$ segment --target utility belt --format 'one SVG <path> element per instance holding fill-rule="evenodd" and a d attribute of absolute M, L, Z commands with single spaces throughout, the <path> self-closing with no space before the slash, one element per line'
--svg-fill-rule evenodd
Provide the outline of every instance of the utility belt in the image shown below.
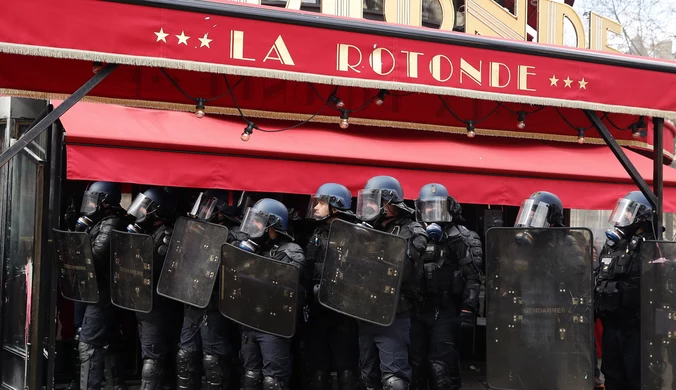
<path fill-rule="evenodd" d="M 603 279 L 596 283 L 594 294 L 595 293 L 594 301 L 596 314 L 600 317 L 611 315 L 622 315 L 626 314 L 630 316 L 637 315 L 640 311 L 640 285 L 638 280 L 613 280 Z"/>
<path fill-rule="evenodd" d="M 439 309 L 446 309 L 450 307 L 454 307 L 456 303 L 456 297 L 449 291 L 445 291 L 438 294 L 428 294 L 420 297 L 420 299 L 416 301 L 415 305 L 415 309 L 419 311 L 438 308 Z"/>

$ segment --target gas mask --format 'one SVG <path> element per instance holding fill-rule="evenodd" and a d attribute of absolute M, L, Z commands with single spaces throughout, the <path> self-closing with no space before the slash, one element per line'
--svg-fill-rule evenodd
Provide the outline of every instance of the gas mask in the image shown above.
<path fill-rule="evenodd" d="M 255 253 L 259 245 L 254 241 L 250 239 L 245 240 L 241 241 L 240 242 L 238 246 L 241 249 L 251 253 Z"/>
<path fill-rule="evenodd" d="M 75 227 L 75 231 L 79 232 L 83 232 L 94 225 L 95 221 L 90 218 L 86 216 L 82 216 L 77 219 Z"/>
<path fill-rule="evenodd" d="M 607 239 L 615 243 L 619 242 L 619 241 L 632 235 L 634 230 L 629 227 L 615 227 L 608 229 L 605 233 Z"/>
<path fill-rule="evenodd" d="M 440 225 L 436 223 L 431 223 L 426 226 L 426 231 L 428 236 L 431 240 L 439 242 L 442 239 L 443 235 L 443 231 Z"/>

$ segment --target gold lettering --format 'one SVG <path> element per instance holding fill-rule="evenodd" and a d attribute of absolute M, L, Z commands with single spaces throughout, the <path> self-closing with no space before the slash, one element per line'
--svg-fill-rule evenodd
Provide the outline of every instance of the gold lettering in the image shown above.
<path fill-rule="evenodd" d="M 360 73 L 360 70 L 356 69 L 361 63 L 363 58 L 362 54 L 360 49 L 355 46 L 346 44 L 338 44 L 337 49 L 337 71 L 346 71 L 351 70 Z M 357 51 L 359 55 L 359 60 L 355 63 L 350 63 L 349 58 L 350 49 L 353 49 Z"/>
<path fill-rule="evenodd" d="M 249 61 L 256 61 L 251 58 L 245 58 L 243 53 L 244 49 L 244 31 L 232 30 L 231 33 L 231 37 L 230 58 L 235 59 Z"/>
<path fill-rule="evenodd" d="M 552 0 L 539 0 L 538 5 L 538 42 L 550 44 L 563 45 L 565 18 L 570 21 L 576 34 L 578 48 L 585 48 L 585 35 L 582 23 L 579 17 L 572 7 L 564 3 L 559 3 Z"/>
<path fill-rule="evenodd" d="M 267 54 L 263 61 L 265 63 L 268 59 L 280 61 L 282 64 L 287 65 L 294 66 L 295 64 L 281 35 L 279 35 L 275 42 Z M 269 55 L 274 51 L 276 56 Z"/>
<path fill-rule="evenodd" d="M 527 0 L 515 0 L 513 14 L 493 0 L 466 0 L 465 32 L 472 34 L 502 37 L 517 40 L 525 40 L 527 36 L 526 34 L 527 18 Z"/>
<path fill-rule="evenodd" d="M 407 57 L 407 76 L 411 78 L 418 78 L 418 56 L 424 55 L 423 53 L 408 51 L 402 51 L 402 53 L 405 53 Z"/>
<path fill-rule="evenodd" d="M 332 15 L 355 18 L 359 19 L 363 18 L 363 0 L 321 0 L 321 5 L 320 9 L 322 14 Z"/>
<path fill-rule="evenodd" d="M 452 0 L 439 0 L 441 7 L 442 15 L 441 23 L 439 28 L 440 30 L 451 31 L 454 29 L 456 13 L 453 2 Z"/>
<path fill-rule="evenodd" d="M 387 49 L 383 48 L 376 48 L 369 57 L 369 62 L 371 67 L 377 74 L 382 75 L 387 75 L 391 73 L 395 68 L 395 58 L 392 52 Z M 387 52 L 392 60 L 392 66 L 390 70 L 386 72 L 383 71 L 382 54 L 383 52 Z"/>
<path fill-rule="evenodd" d="M 589 48 L 593 50 L 597 50 L 613 52 L 619 52 L 619 51 L 608 46 L 608 33 L 609 31 L 614 33 L 620 35 L 622 31 L 622 26 L 617 22 L 590 11 L 589 24 Z"/>
<path fill-rule="evenodd" d="M 473 66 L 463 59 L 461 57 L 460 74 L 460 83 L 464 82 L 463 81 L 463 74 L 469 77 L 475 82 L 479 85 L 482 85 L 482 76 L 481 72 L 482 68 L 482 61 L 479 61 L 479 67 L 478 69 Z"/>
<path fill-rule="evenodd" d="M 419 27 L 422 26 L 422 0 L 410 0 L 406 1 L 394 0 L 383 0 L 383 10 L 385 22 L 401 24 Z"/>
<path fill-rule="evenodd" d="M 507 65 L 503 63 L 495 62 L 490 62 L 490 86 L 497 88 L 504 88 L 508 86 L 511 81 L 511 72 Z M 503 84 L 500 83 L 501 68 L 507 70 L 507 81 Z"/>
<path fill-rule="evenodd" d="M 530 74 L 529 69 L 534 69 L 534 67 L 533 66 L 529 66 L 519 65 L 518 68 L 518 89 L 520 90 L 535 91 L 535 89 L 529 89 L 528 86 L 528 76 L 531 75 L 535 76 L 535 73 L 531 73 Z"/>
<path fill-rule="evenodd" d="M 444 82 L 448 81 L 452 77 L 453 71 L 453 65 L 448 57 L 444 55 L 435 55 L 432 59 L 429 64 L 430 73 L 437 81 Z M 446 78 L 442 78 L 441 73 L 442 72 L 441 67 L 441 60 L 442 58 L 447 62 L 450 68 L 450 72 Z"/>

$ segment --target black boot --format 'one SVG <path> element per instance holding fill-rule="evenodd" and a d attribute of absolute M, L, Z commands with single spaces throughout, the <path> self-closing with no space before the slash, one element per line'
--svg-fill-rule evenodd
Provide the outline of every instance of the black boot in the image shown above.
<path fill-rule="evenodd" d="M 316 371 L 309 374 L 306 380 L 306 385 L 308 390 L 332 390 L 332 380 L 331 373 L 326 371 Z"/>
<path fill-rule="evenodd" d="M 337 372 L 337 376 L 338 388 L 340 390 L 351 390 L 357 388 L 357 377 L 354 370 L 342 370 Z"/>
<path fill-rule="evenodd" d="M 73 378 L 67 388 L 67 390 L 80 390 L 80 373 L 81 369 L 79 349 L 80 333 L 83 328 L 79 327 L 75 331 L 73 342 L 72 356 L 73 364 Z"/>

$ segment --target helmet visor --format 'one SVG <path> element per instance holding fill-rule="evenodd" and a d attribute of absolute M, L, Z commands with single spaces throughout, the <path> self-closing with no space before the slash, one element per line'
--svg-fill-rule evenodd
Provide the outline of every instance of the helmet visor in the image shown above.
<path fill-rule="evenodd" d="M 542 228 L 549 227 L 549 222 L 547 221 L 547 217 L 550 205 L 541 201 L 537 202 L 532 199 L 527 199 L 523 201 L 516 220 L 515 227 L 525 227 Z"/>
<path fill-rule="evenodd" d="M 277 216 L 249 207 L 246 211 L 240 228 L 242 232 L 253 238 L 260 237 L 262 236 L 268 228 L 273 226 L 279 221 Z"/>
<path fill-rule="evenodd" d="M 367 221 L 371 221 L 377 218 L 381 212 L 381 191 L 376 189 L 363 189 L 358 192 L 356 215 L 360 220 Z"/>
<path fill-rule="evenodd" d="M 416 212 L 416 220 L 419 222 L 452 222 L 452 217 L 449 212 L 448 201 L 447 197 L 428 197 L 428 198 L 416 200 L 415 204 Z"/>
<path fill-rule="evenodd" d="M 129 207 L 127 213 L 135 217 L 138 222 L 145 220 L 148 215 L 155 211 L 157 205 L 149 198 L 140 192 Z"/>
<path fill-rule="evenodd" d="M 318 196 L 313 196 L 309 202 L 308 209 L 306 215 L 308 219 L 319 220 L 323 220 L 329 217 L 331 213 L 330 198 L 326 195 L 322 195 Z"/>
<path fill-rule="evenodd" d="M 95 212 L 100 202 L 105 199 L 105 194 L 97 192 L 85 192 L 82 200 L 80 212 L 85 215 L 88 215 Z"/>
<path fill-rule="evenodd" d="M 611 214 L 608 221 L 610 223 L 617 227 L 624 227 L 629 226 L 635 222 L 636 222 L 641 204 L 637 202 L 624 198 L 620 198 L 617 203 L 615 208 Z"/>
<path fill-rule="evenodd" d="M 225 209 L 228 204 L 224 201 L 215 197 L 202 197 L 201 200 L 199 209 L 196 217 L 200 220 L 209 221 L 217 213 Z"/>

